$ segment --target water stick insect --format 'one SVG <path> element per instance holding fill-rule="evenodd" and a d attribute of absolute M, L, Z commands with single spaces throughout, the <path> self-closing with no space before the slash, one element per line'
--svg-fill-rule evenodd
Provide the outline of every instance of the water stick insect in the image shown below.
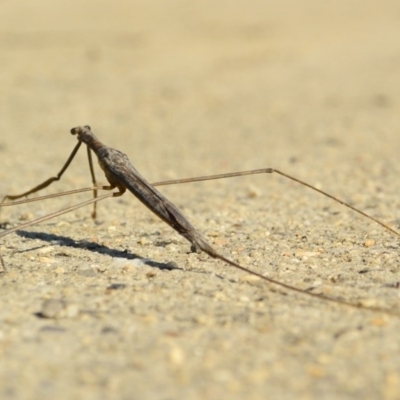
<path fill-rule="evenodd" d="M 78 142 L 74 149 L 59 173 L 28 191 L 18 195 L 8 195 L 4 197 L 1 206 L 13 205 L 87 191 L 93 191 L 94 198 L 39 218 L 0 233 L 0 238 L 16 231 L 94 203 L 92 217 L 96 217 L 96 203 L 104 198 L 121 196 L 128 190 L 133 194 L 149 209 L 172 228 L 190 242 L 194 251 L 203 251 L 211 257 L 222 261 L 234 267 L 287 290 L 296 292 L 322 300 L 352 307 L 398 315 L 395 311 L 378 307 L 369 307 L 362 304 L 331 297 L 305 290 L 268 277 L 241 265 L 218 252 L 207 241 L 194 227 L 177 207 L 154 187 L 157 186 L 225 178 L 266 173 L 275 173 L 294 181 L 322 194 L 383 226 L 386 229 L 399 236 L 398 232 L 380 221 L 333 196 L 309 184 L 273 168 L 267 168 L 249 171 L 158 182 L 151 184 L 133 167 L 126 155 L 118 150 L 110 148 L 99 141 L 92 132 L 89 126 L 71 128 L 71 134 L 77 135 Z M 59 180 L 70 164 L 78 151 L 82 143 L 86 144 L 89 164 L 94 187 L 79 189 L 57 194 L 44 196 L 33 199 L 14 201 L 7 204 L 6 200 L 16 200 L 38 191 L 48 186 L 55 181 Z M 97 186 L 92 162 L 91 151 L 96 154 L 99 164 L 105 175 L 109 185 L 105 186 Z M 99 196 L 97 191 L 101 189 L 109 191 L 116 189 L 116 191 Z"/>

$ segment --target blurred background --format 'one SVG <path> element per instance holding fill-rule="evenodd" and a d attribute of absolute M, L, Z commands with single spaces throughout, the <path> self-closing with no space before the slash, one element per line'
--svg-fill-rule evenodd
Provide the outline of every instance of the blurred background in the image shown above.
<path fill-rule="evenodd" d="M 1 145 L 22 161 L 30 151 L 42 157 L 59 158 L 71 141 L 68 132 L 73 125 L 90 124 L 95 132 L 115 147 L 135 150 L 136 161 L 148 165 L 154 151 L 161 151 L 162 165 L 157 167 L 158 174 L 177 169 L 194 174 L 191 157 L 198 157 L 200 169 L 239 169 L 269 165 L 286 167 L 293 160 L 302 160 L 311 168 L 307 153 L 324 154 L 324 162 L 329 162 L 331 151 L 344 163 L 348 158 L 347 149 L 357 146 L 360 156 L 381 158 L 398 126 L 400 62 L 399 6 L 397 1 L 350 0 L 322 2 L 316 0 L 296 1 L 181 1 L 157 2 L 135 1 L 52 1 L 40 0 L 33 3 L 18 1 L 0 3 L 0 36 L 1 56 L 0 79 Z M 17 136 L 21 139 L 15 152 L 13 141 Z"/>

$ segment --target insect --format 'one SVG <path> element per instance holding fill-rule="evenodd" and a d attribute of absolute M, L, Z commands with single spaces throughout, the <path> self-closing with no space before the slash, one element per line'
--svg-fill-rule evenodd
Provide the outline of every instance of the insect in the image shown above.
<path fill-rule="evenodd" d="M 30 190 L 18 195 L 8 195 L 4 197 L 1 206 L 12 205 L 86 191 L 93 191 L 94 198 L 31 221 L 0 233 L 0 238 L 16 231 L 91 204 L 95 205 L 91 216 L 95 219 L 97 202 L 109 197 L 120 197 L 128 190 L 156 215 L 186 239 L 191 245 L 193 251 L 202 251 L 211 257 L 223 261 L 231 266 L 285 289 L 296 292 L 322 300 L 341 304 L 352 307 L 384 312 L 397 315 L 395 312 L 377 307 L 368 307 L 358 303 L 354 303 L 303 290 L 280 281 L 270 278 L 241 265 L 218 252 L 207 241 L 194 227 L 177 207 L 155 188 L 156 186 L 224 178 L 265 173 L 276 173 L 322 194 L 379 224 L 396 235 L 400 236 L 398 232 L 380 221 L 333 196 L 303 181 L 273 168 L 267 168 L 255 170 L 176 180 L 159 182 L 151 184 L 134 168 L 125 154 L 119 151 L 108 147 L 99 141 L 88 126 L 80 126 L 71 129 L 71 134 L 77 136 L 78 142 L 63 167 L 57 175 L 48 179 Z M 16 200 L 36 192 L 48 186 L 55 181 L 60 180 L 62 176 L 74 158 L 83 142 L 87 147 L 87 152 L 93 187 L 69 191 L 59 194 L 43 196 L 33 199 L 23 200 L 6 203 L 5 200 Z M 109 184 L 105 186 L 97 186 L 93 166 L 91 152 L 94 152 Z M 99 189 L 113 192 L 98 196 Z"/>

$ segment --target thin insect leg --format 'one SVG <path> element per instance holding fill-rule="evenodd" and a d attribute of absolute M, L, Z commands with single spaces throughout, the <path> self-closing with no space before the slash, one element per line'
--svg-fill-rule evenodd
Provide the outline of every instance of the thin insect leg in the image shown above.
<path fill-rule="evenodd" d="M 79 189 L 71 190 L 63 192 L 40 196 L 33 198 L 26 199 L 14 201 L 12 202 L 0 203 L 0 207 L 14 206 L 17 205 L 23 204 L 40 201 L 49 199 L 61 197 L 74 194 L 82 193 L 90 191 L 99 190 L 111 190 L 111 186 L 96 186 L 92 187 L 84 188 Z"/>
<path fill-rule="evenodd" d="M 372 216 L 360 210 L 340 199 L 299 179 L 273 168 L 263 168 L 265 169 L 260 169 L 245 171 L 212 175 L 190 178 L 162 181 L 153 183 L 152 186 L 160 186 L 195 182 L 213 180 L 259 174 L 268 173 L 276 173 L 295 182 L 307 187 L 323 195 L 348 208 L 357 213 L 373 221 L 394 234 L 400 237 L 400 233 L 386 224 Z"/>
<path fill-rule="evenodd" d="M 91 150 L 89 146 L 87 146 L 87 153 L 90 171 L 93 185 L 96 186 L 97 184 L 94 170 L 93 165 L 91 153 Z M 93 205 L 93 210 L 91 215 L 93 219 L 95 219 L 97 214 L 97 202 L 94 202 Z M 96 198 L 98 193 L 97 190 L 97 188 L 94 188 L 93 191 L 93 198 Z"/>
<path fill-rule="evenodd" d="M 0 233 L 0 238 L 17 231 L 21 229 L 24 229 L 28 227 L 48 220 L 59 216 L 75 210 L 91 204 L 94 202 L 97 202 L 109 197 L 115 197 L 119 195 L 119 191 L 115 193 L 108 193 L 98 197 L 82 202 L 72 206 L 68 207 L 47 215 L 40 217 L 36 219 L 6 230 Z"/>
<path fill-rule="evenodd" d="M 1 203 L 8 199 L 11 200 L 15 200 L 29 195 L 30 194 L 34 193 L 50 185 L 52 182 L 60 180 L 61 177 L 72 161 L 80 147 L 81 143 L 82 142 L 78 142 L 78 143 L 75 147 L 64 165 L 57 175 L 48 179 L 42 183 L 27 191 L 21 194 L 17 195 L 8 195 L 4 196 Z"/>
<path fill-rule="evenodd" d="M 387 309 L 381 308 L 377 306 L 365 306 L 360 303 L 355 303 L 349 302 L 345 300 L 328 297 L 317 293 L 313 293 L 284 283 L 268 277 L 242 266 L 227 258 L 218 253 L 211 254 L 206 251 L 204 251 L 212 257 L 220 260 L 236 268 L 251 274 L 260 278 L 273 284 L 298 293 L 316 298 L 320 300 L 326 301 L 347 306 L 358 309 L 362 309 L 371 311 L 376 312 L 383 312 L 395 316 L 400 316 L 400 314 L 394 311 Z"/>

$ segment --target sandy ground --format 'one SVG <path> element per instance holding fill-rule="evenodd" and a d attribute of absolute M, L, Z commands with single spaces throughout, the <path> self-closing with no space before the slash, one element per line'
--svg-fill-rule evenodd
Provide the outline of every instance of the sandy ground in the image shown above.
<path fill-rule="evenodd" d="M 68 133 L 72 126 L 88 124 L 103 142 L 128 154 L 132 162 L 150 182 L 263 167 L 276 167 L 337 196 L 400 230 L 399 172 L 400 124 L 400 4 L 396 1 L 349 0 L 221 1 L 78 1 L 0 1 L 0 158 L 0 194 L 20 193 L 58 173 L 77 140 Z M 0 247 L 9 272 L 0 274 L 0 399 L 400 399 L 400 317 L 337 305 L 279 289 L 201 254 L 191 253 L 188 243 L 145 209 L 131 194 L 99 203 L 97 222 L 91 220 L 88 207 L 1 238 Z M 322 196 L 275 174 L 168 187 L 161 189 L 222 254 L 272 278 L 325 295 L 400 312 L 399 237 Z M 2 227 L 9 228 L 91 197 L 87 194 L 2 209 Z M 83 149 L 61 180 L 42 193 L 52 193 L 91 185 Z"/>

